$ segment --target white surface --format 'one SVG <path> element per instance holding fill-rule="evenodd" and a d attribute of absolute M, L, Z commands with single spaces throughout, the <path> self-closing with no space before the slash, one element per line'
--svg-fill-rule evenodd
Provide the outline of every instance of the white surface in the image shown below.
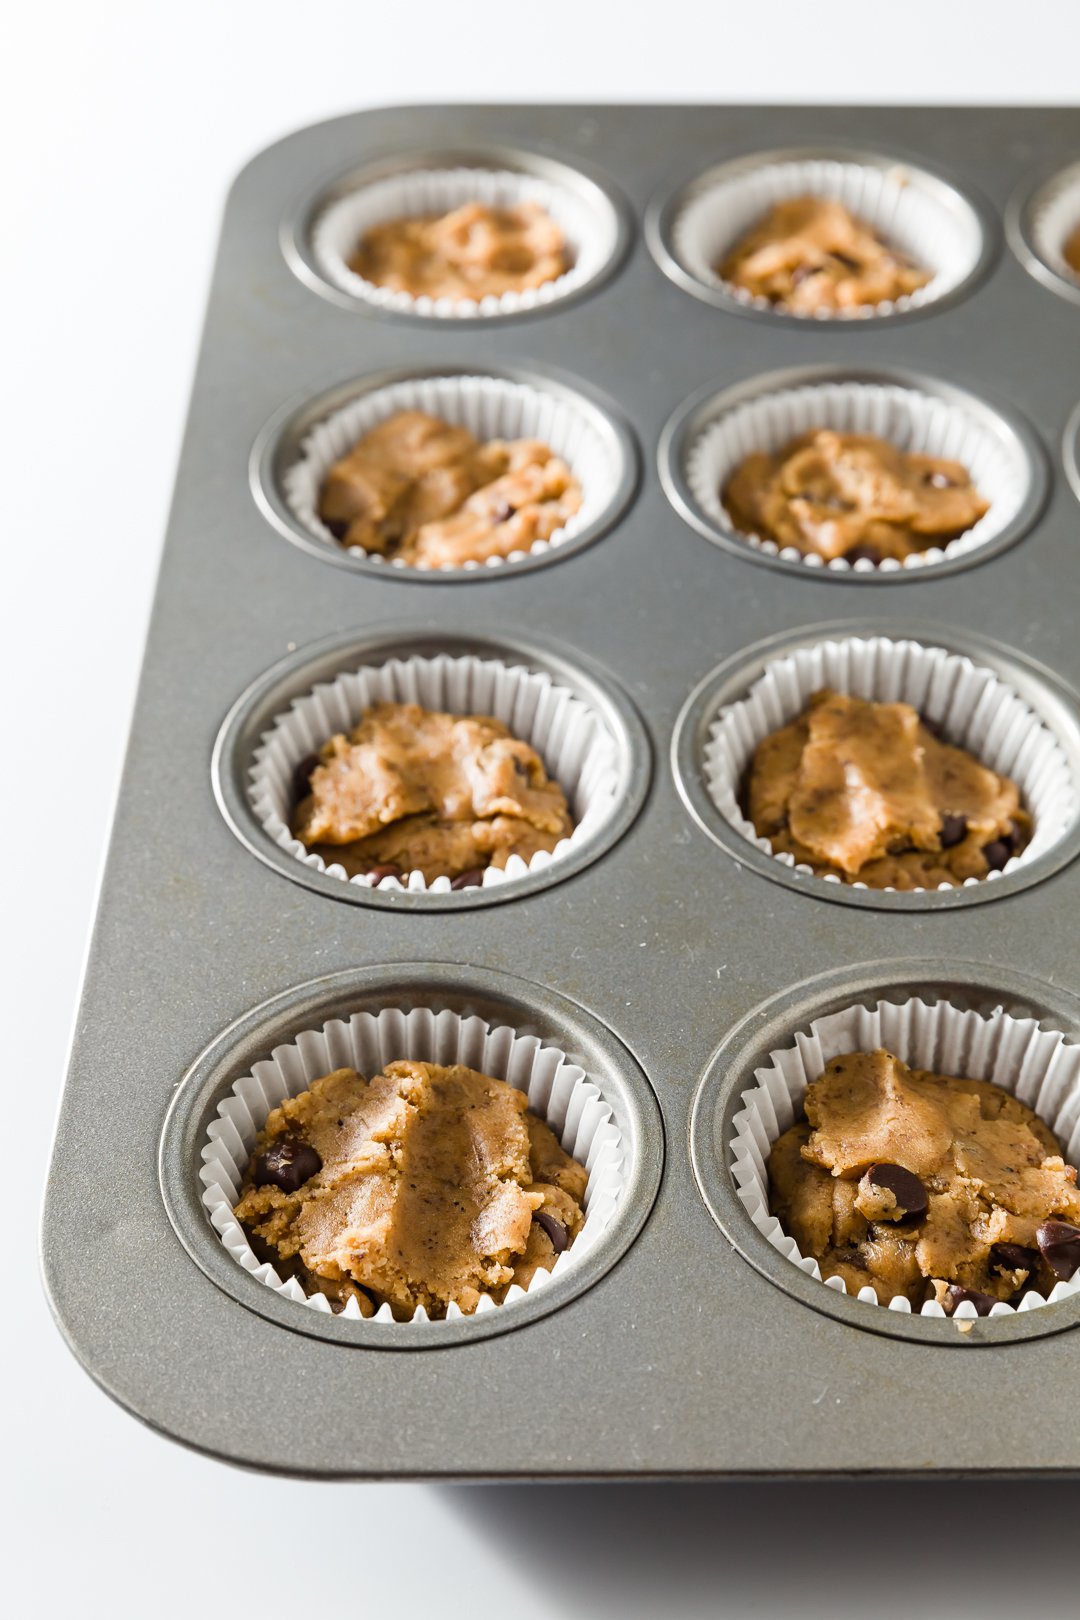
<path fill-rule="evenodd" d="M 0 1591 L 17 1616 L 188 1617 L 209 1591 L 221 1612 L 297 1613 L 476 1616 L 490 1593 L 513 1618 L 807 1614 L 829 1592 L 834 1616 L 1019 1615 L 1075 1593 L 1076 1490 L 1017 1485 L 990 1488 L 817 1486 L 456 1490 L 298 1484 L 240 1474 L 174 1447 L 115 1409 L 75 1365 L 47 1318 L 34 1263 L 36 1213 L 99 865 L 120 764 L 224 191 L 248 155 L 293 127 L 366 104 L 447 99 L 1074 101 L 1080 16 L 1073 0 L 1020 8 L 1005 0 L 894 8 L 836 0 L 826 17 L 801 0 L 756 7 L 669 0 L 657 6 L 553 0 L 545 7 L 368 0 L 185 0 L 183 5 L 28 1 L 9 7 L 0 64 L 7 330 L 2 405 L 6 448 L 4 683 L 17 692 L 31 660 L 64 751 L 64 793 L 39 798 L 41 741 L 10 702 L 3 750 L 9 842 L 29 851 L 6 872 L 7 1020 L 35 1035 L 9 1066 L 5 1185 L 17 1230 L 5 1249 L 8 1316 L 0 1357 L 4 1379 Z M 130 523 L 108 522 L 95 497 L 119 416 L 137 452 L 124 471 Z M 39 433 L 64 390 L 64 439 Z M 767 1555 L 780 1525 L 797 1554 L 782 1563 Z M 202 1531 L 223 1513 L 232 1530 L 229 1546 Z M 62 848 L 62 861 L 35 864 L 33 846 Z M 251 1573 L 236 1575 L 235 1545 L 249 1550 Z"/>

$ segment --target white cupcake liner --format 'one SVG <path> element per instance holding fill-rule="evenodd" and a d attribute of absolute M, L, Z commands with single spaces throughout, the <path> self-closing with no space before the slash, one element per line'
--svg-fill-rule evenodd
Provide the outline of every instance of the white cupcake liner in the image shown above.
<path fill-rule="evenodd" d="M 516 314 L 540 307 L 576 292 L 599 274 L 618 246 L 618 219 L 613 205 L 599 202 L 602 192 L 586 198 L 568 186 L 536 175 L 510 169 L 459 168 L 418 168 L 361 184 L 325 208 L 315 221 L 311 235 L 312 256 L 329 283 L 378 309 L 433 318 L 470 318 Z M 443 215 L 473 201 L 493 208 L 512 208 L 527 201 L 539 204 L 564 233 L 571 268 L 563 275 L 538 287 L 477 300 L 421 297 L 375 285 L 349 269 L 347 262 L 368 230 L 382 223 L 427 214 Z"/>
<path fill-rule="evenodd" d="M 573 1268 L 590 1252 L 616 1216 L 626 1185 L 625 1153 L 621 1135 L 600 1085 L 558 1048 L 472 1016 L 420 1007 L 409 1010 L 389 1009 L 378 1014 L 360 1013 L 299 1034 L 294 1042 L 280 1046 L 236 1083 L 219 1104 L 201 1151 L 202 1203 L 225 1248 L 243 1269 L 277 1293 L 315 1311 L 331 1314 L 329 1302 L 321 1293 L 308 1296 L 295 1278 L 283 1281 L 271 1264 L 259 1262 L 233 1212 L 257 1137 L 272 1109 L 336 1068 L 351 1067 L 370 1079 L 396 1059 L 463 1065 L 504 1080 L 527 1095 L 530 1109 L 548 1122 L 564 1149 L 588 1169 L 584 1226 L 572 1243 L 557 1259 L 551 1272 L 537 1271 L 526 1290 L 512 1284 L 501 1306 L 489 1295 L 481 1296 L 476 1315 L 492 1309 L 507 1309 Z M 368 1321 L 383 1324 L 395 1322 L 386 1303 Z M 363 1320 L 356 1300 L 349 1301 L 340 1315 Z M 430 1320 L 421 1306 L 409 1321 L 418 1324 Z M 446 1319 L 465 1315 L 451 1302 Z"/>
<path fill-rule="evenodd" d="M 490 887 L 547 867 L 597 833 L 617 807 L 622 785 L 616 740 L 598 713 L 582 699 L 544 673 L 480 657 L 440 655 L 391 659 L 345 672 L 296 699 L 264 735 L 254 753 L 249 782 L 249 800 L 264 830 L 278 846 L 307 866 L 363 888 L 374 887 L 366 874 L 349 878 L 342 865 L 326 863 L 291 833 L 292 779 L 297 765 L 334 735 L 354 728 L 366 708 L 379 701 L 416 703 L 430 710 L 494 716 L 539 753 L 549 774 L 564 789 L 575 827 L 553 852 L 538 851 L 529 862 L 514 854 L 503 868 L 486 867 L 482 886 Z M 403 884 L 393 877 L 381 879 L 379 890 L 445 893 L 452 887 L 445 876 L 428 883 L 421 872 L 413 871 Z"/>
<path fill-rule="evenodd" d="M 769 840 L 759 836 L 739 806 L 740 787 L 757 745 L 802 712 L 814 692 L 826 688 L 869 700 L 909 703 L 927 718 L 940 724 L 947 740 L 968 750 L 982 763 L 1016 782 L 1033 821 L 1031 842 L 1000 871 L 966 881 L 964 887 L 997 880 L 1049 850 L 1070 828 L 1077 814 L 1077 787 L 1064 752 L 1051 730 L 1003 679 L 964 656 L 915 642 L 877 637 L 824 640 L 772 660 L 742 699 L 726 707 L 712 724 L 701 764 L 708 793 L 725 819 L 756 848 L 797 871 L 812 876 L 812 869 L 786 853 L 775 853 Z M 841 878 L 830 873 L 817 881 L 840 884 Z M 860 882 L 846 887 L 867 888 Z"/>
<path fill-rule="evenodd" d="M 721 279 L 715 268 L 750 229 L 779 201 L 806 194 L 838 201 L 873 228 L 883 241 L 933 277 L 925 286 L 897 300 L 845 310 L 808 312 L 801 318 L 831 320 L 870 319 L 921 307 L 952 293 L 975 269 L 983 252 L 982 232 L 976 213 L 966 204 L 948 206 L 936 187 L 923 183 L 918 172 L 897 164 L 888 168 L 855 160 L 809 158 L 734 165 L 726 174 L 722 169 L 693 187 L 673 223 L 672 249 L 685 270 L 706 287 L 718 289 L 746 307 L 798 317 L 801 311 L 778 310 L 767 300 Z"/>
<path fill-rule="evenodd" d="M 912 1067 L 992 1082 L 1021 1099 L 1057 1134 L 1067 1163 L 1080 1164 L 1080 1048 L 1059 1033 L 1043 1030 L 1036 1019 L 1013 1017 L 999 1006 L 989 1014 L 911 999 L 901 1004 L 880 1001 L 871 1009 L 859 1005 L 812 1021 L 807 1032 L 796 1033 L 792 1046 L 771 1052 L 765 1065 L 755 1071 L 756 1085 L 741 1094 L 742 1108 L 734 1117 L 726 1155 L 739 1198 L 755 1226 L 778 1251 L 807 1274 L 823 1281 L 817 1261 L 803 1254 L 769 1209 L 767 1161 L 773 1143 L 802 1116 L 806 1086 L 821 1076 L 830 1061 L 842 1054 L 884 1048 Z M 1080 1294 L 1080 1274 L 1056 1284 L 1047 1298 L 1031 1290 L 1015 1308 L 1002 1302 L 993 1306 L 990 1316 L 1012 1315 Z M 903 1295 L 880 1307 L 874 1290 L 866 1286 L 855 1296 L 866 1304 L 911 1314 L 912 1306 Z M 945 1317 L 943 1306 L 932 1300 L 921 1307 L 921 1316 Z M 957 1319 L 976 1316 L 975 1306 L 965 1301 L 952 1313 Z M 848 1292 L 842 1278 L 826 1279 L 824 1285 L 840 1293 Z"/>
<path fill-rule="evenodd" d="M 1080 274 L 1067 263 L 1063 250 L 1067 238 L 1080 227 L 1080 161 L 1069 166 L 1041 188 L 1033 201 L 1030 219 L 1031 246 L 1046 265 L 1067 282 L 1080 286 Z"/>
<path fill-rule="evenodd" d="M 999 536 L 1015 519 L 1027 496 L 1032 472 L 1020 442 L 1006 439 L 961 405 L 903 385 L 838 381 L 777 390 L 731 406 L 707 425 L 689 445 L 684 472 L 694 500 L 711 522 L 765 553 L 833 572 L 887 572 L 923 568 L 976 550 Z M 902 560 L 886 559 L 877 565 L 869 561 L 826 560 L 737 529 L 720 496 L 734 469 L 752 452 L 774 453 L 798 436 L 822 428 L 880 437 L 906 452 L 957 461 L 966 468 L 976 489 L 990 504 L 989 510 L 967 532 L 943 546 L 935 546 Z"/>
<path fill-rule="evenodd" d="M 318 516 L 320 491 L 332 464 L 349 453 L 367 432 L 399 411 L 419 410 L 465 428 L 481 441 L 528 438 L 540 440 L 565 461 L 582 487 L 582 505 L 565 526 L 546 540 L 536 540 L 529 549 L 462 565 L 466 570 L 497 567 L 547 552 L 595 523 L 616 496 L 622 471 L 617 446 L 604 438 L 590 414 L 569 396 L 500 377 L 477 375 L 411 377 L 361 394 L 314 426 L 301 444 L 299 458 L 282 475 L 282 492 L 292 514 L 312 535 L 336 547 L 339 543 Z M 400 558 L 388 558 L 355 546 L 344 548 L 375 563 L 398 568 L 413 567 Z"/>

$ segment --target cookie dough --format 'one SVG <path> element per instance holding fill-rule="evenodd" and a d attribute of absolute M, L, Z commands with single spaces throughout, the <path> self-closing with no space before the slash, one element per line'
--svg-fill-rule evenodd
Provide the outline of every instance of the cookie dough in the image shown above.
<path fill-rule="evenodd" d="M 1077 1170 L 1065 1164 L 1053 1133 L 1022 1102 L 992 1083 L 910 1069 L 890 1052 L 880 1050 L 839 1056 L 807 1090 L 804 1119 L 778 1138 L 769 1157 L 770 1209 L 804 1254 L 817 1259 L 824 1279 L 841 1276 L 850 1293 L 871 1286 L 882 1304 L 901 1294 L 917 1306 L 936 1297 L 949 1312 L 968 1297 L 981 1315 L 1031 1287 L 1044 1295 L 1080 1264 L 1080 1228 L 1074 1232 L 1072 1253 L 1068 1231 L 1080 1218 Z"/>
<path fill-rule="evenodd" d="M 400 411 L 366 433 L 349 453 L 330 466 L 320 491 L 318 516 L 343 546 L 360 548 L 418 568 L 458 567 L 529 550 L 537 540 L 548 540 L 581 509 L 582 489 L 566 463 L 541 442 L 527 439 L 479 442 L 468 430 L 419 411 Z"/>
<path fill-rule="evenodd" d="M 788 853 L 819 875 L 835 875 L 845 882 L 901 890 L 957 886 L 1002 867 L 1029 842 L 1031 823 L 1015 783 L 979 763 L 969 752 L 940 739 L 936 728 L 908 704 L 869 701 L 824 689 L 814 694 L 806 710 L 790 723 L 764 738 L 755 750 L 746 781 L 745 810 L 758 835 L 769 840 L 774 853 Z"/>
<path fill-rule="evenodd" d="M 528 861 L 537 851 L 552 851 L 574 828 L 564 794 L 558 783 L 549 779 L 539 754 L 495 718 L 430 711 L 415 704 L 385 702 L 369 707 L 351 733 L 331 736 L 312 763 L 292 820 L 295 835 L 329 864 L 341 864 L 349 874 L 406 875 L 419 870 L 429 883 L 442 876 L 479 882 L 487 865 L 503 868 L 514 853 Z"/>
<path fill-rule="evenodd" d="M 875 436 L 820 429 L 796 438 L 774 453 L 754 452 L 740 463 L 720 493 L 725 508 L 737 530 L 828 560 L 845 556 L 849 561 L 899 559 L 947 544 L 969 530 L 990 509 L 961 463 L 907 452 Z"/>
<path fill-rule="evenodd" d="M 1080 223 L 1072 231 L 1065 241 L 1063 248 L 1063 256 L 1068 267 L 1072 270 L 1074 274 L 1080 277 Z"/>
<path fill-rule="evenodd" d="M 926 285 L 932 278 L 882 241 L 868 225 L 835 200 L 813 196 L 799 196 L 778 201 L 716 267 L 720 278 L 781 309 L 804 314 L 834 312 L 895 301 Z"/>
<path fill-rule="evenodd" d="M 450 212 L 395 219 L 371 228 L 361 239 L 347 267 L 372 284 L 418 297 L 479 301 L 487 297 L 537 288 L 565 274 L 571 267 L 571 258 L 563 232 L 537 202 L 526 202 L 505 209 L 470 202 Z"/>
<path fill-rule="evenodd" d="M 449 1303 L 471 1314 L 485 1292 L 501 1302 L 512 1283 L 526 1287 L 537 1269 L 550 1270 L 583 1227 L 587 1169 L 564 1152 L 548 1125 L 528 1109 L 525 1094 L 504 1082 L 466 1067 L 396 1060 L 370 1081 L 348 1067 L 324 1076 L 271 1112 L 257 1139 L 235 1212 L 260 1256 L 299 1280 L 307 1292 L 322 1291 L 338 1311 L 353 1297 L 365 1316 L 387 1302 L 396 1317 L 407 1319 L 421 1305 L 432 1318 L 445 1316 Z"/>

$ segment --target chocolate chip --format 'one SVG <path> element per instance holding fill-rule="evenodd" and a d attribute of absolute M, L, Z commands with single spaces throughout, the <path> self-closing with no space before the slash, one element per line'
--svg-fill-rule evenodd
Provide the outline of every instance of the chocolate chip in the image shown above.
<path fill-rule="evenodd" d="M 852 548 L 844 554 L 845 560 L 852 565 L 860 561 L 867 561 L 875 565 L 879 565 L 883 559 L 882 554 L 876 547 L 860 544 Z"/>
<path fill-rule="evenodd" d="M 1011 857 L 1012 850 L 1009 842 L 1003 839 L 996 839 L 984 846 L 982 851 L 989 870 L 1001 870 Z"/>
<path fill-rule="evenodd" d="M 920 1220 L 925 1216 L 928 1206 L 928 1196 L 925 1187 L 918 1176 L 901 1166 L 889 1163 L 880 1163 L 869 1166 L 862 1179 L 859 1189 L 871 1193 L 878 1188 L 893 1194 L 897 1208 L 896 1215 L 880 1218 L 906 1222 Z"/>
<path fill-rule="evenodd" d="M 1060 1220 L 1050 1219 L 1041 1224 L 1036 1233 L 1036 1240 L 1042 1256 L 1057 1278 L 1064 1279 L 1071 1278 L 1080 1266 L 1080 1228 Z"/>
<path fill-rule="evenodd" d="M 1022 1270 L 1032 1273 L 1038 1265 L 1039 1251 L 1014 1243 L 1000 1242 L 992 1245 L 989 1256 L 989 1266 L 992 1271 L 1013 1273 Z"/>
<path fill-rule="evenodd" d="M 451 881 L 451 890 L 459 891 L 476 886 L 483 886 L 484 869 L 473 869 L 460 874 Z"/>
<path fill-rule="evenodd" d="M 297 803 L 307 796 L 310 791 L 310 784 L 312 775 L 320 762 L 318 755 L 313 753 L 304 757 L 295 767 L 292 778 L 292 784 L 293 802 Z"/>
<path fill-rule="evenodd" d="M 256 1157 L 252 1174 L 256 1185 L 275 1185 L 287 1193 L 295 1192 L 322 1168 L 322 1160 L 316 1151 L 302 1139 L 292 1136 L 283 1136 L 274 1141 L 263 1154 Z"/>
<path fill-rule="evenodd" d="M 338 542 L 342 542 L 345 538 L 348 532 L 349 524 L 345 520 L 323 518 L 324 525 Z"/>
<path fill-rule="evenodd" d="M 942 1302 L 943 1307 L 948 1315 L 952 1315 L 958 1305 L 965 1302 L 973 1304 L 978 1316 L 987 1316 L 999 1301 L 996 1297 L 958 1284 L 949 1284 L 946 1298 Z"/>
<path fill-rule="evenodd" d="M 388 863 L 372 867 L 366 875 L 371 879 L 372 887 L 376 887 L 383 879 L 394 878 L 400 881 L 404 876 L 402 868 L 392 863 Z"/>
<path fill-rule="evenodd" d="M 502 500 L 492 510 L 490 514 L 491 518 L 494 523 L 501 523 L 505 522 L 514 515 L 515 508 L 507 500 Z"/>
<path fill-rule="evenodd" d="M 936 489 L 943 489 L 956 487 L 955 481 L 951 479 L 943 473 L 935 470 L 926 474 L 925 478 L 925 482 Z"/>
<path fill-rule="evenodd" d="M 533 1219 L 547 1234 L 556 1253 L 562 1253 L 568 1246 L 568 1235 L 566 1227 L 558 1220 L 545 1211 L 541 1210 L 534 1213 Z"/>
<path fill-rule="evenodd" d="M 858 262 L 847 255 L 834 251 L 830 256 L 844 268 L 850 271 L 856 271 L 860 268 Z"/>
<path fill-rule="evenodd" d="M 945 814 L 942 819 L 939 835 L 940 845 L 943 850 L 949 849 L 963 841 L 967 834 L 968 824 L 965 816 L 950 814 Z"/>
<path fill-rule="evenodd" d="M 942 737 L 942 726 L 940 722 L 932 719 L 925 715 L 920 715 L 920 723 L 925 730 L 934 738 L 940 740 Z"/>

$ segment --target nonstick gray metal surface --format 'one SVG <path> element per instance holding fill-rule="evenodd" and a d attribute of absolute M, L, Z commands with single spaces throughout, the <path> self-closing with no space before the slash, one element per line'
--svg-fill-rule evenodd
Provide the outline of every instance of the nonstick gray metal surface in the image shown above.
<path fill-rule="evenodd" d="M 1031 273 L 1027 198 L 1080 151 L 1077 110 L 490 107 L 369 111 L 299 132 L 254 159 L 230 192 L 144 668 L 50 1171 L 42 1239 L 47 1286 L 60 1326 L 90 1375 L 139 1418 L 188 1445 L 252 1467 L 323 1477 L 499 1478 L 1080 1472 L 1080 1298 L 958 1332 L 954 1321 L 880 1321 L 887 1313 L 829 1293 L 761 1243 L 733 1197 L 721 1147 L 733 1095 L 760 1057 L 824 1009 L 884 992 L 1030 1009 L 1050 1027 L 1080 1040 L 1080 870 L 1073 839 L 1028 882 L 1001 881 L 976 904 L 829 904 L 815 883 L 776 881 L 717 836 L 693 787 L 692 693 L 714 696 L 757 643 L 812 633 L 878 631 L 975 649 L 1045 694 L 1072 750 L 1080 666 L 1074 606 L 1080 571 L 1076 459 L 1080 311 L 1051 278 Z M 384 1345 L 264 1291 L 229 1261 L 196 1202 L 199 1130 L 216 1095 L 279 1039 L 374 1002 L 472 1009 L 562 1044 L 619 1099 L 635 1166 L 624 1212 L 584 1279 L 484 1332 L 404 1330 Z M 353 905 L 345 883 L 293 881 L 244 816 L 242 768 L 265 705 L 343 647 L 376 648 L 496 645 L 585 683 L 625 728 L 627 798 L 610 837 L 558 881 L 522 882 L 493 905 L 430 905 L 419 895 Z M 929 377 L 1006 408 L 1047 479 L 1004 546 L 886 581 L 783 566 L 702 537 L 672 503 L 662 435 L 692 401 L 795 366 Z M 380 373 L 459 370 L 552 378 L 610 416 L 625 470 L 609 522 L 544 559 L 451 578 L 356 566 L 302 543 L 267 486 L 279 448 L 265 425 L 294 432 L 306 401 L 346 396 Z M 777 320 L 698 297 L 671 273 L 663 242 L 672 197 L 713 165 L 792 146 L 870 152 L 912 163 L 968 200 L 987 234 L 977 271 L 950 300 L 917 315 L 843 323 Z M 443 320 L 382 313 L 324 285 L 306 242 L 312 208 L 352 173 L 395 166 L 415 153 L 581 175 L 582 195 L 605 194 L 618 228 L 610 265 L 575 296 L 518 318 Z"/>

